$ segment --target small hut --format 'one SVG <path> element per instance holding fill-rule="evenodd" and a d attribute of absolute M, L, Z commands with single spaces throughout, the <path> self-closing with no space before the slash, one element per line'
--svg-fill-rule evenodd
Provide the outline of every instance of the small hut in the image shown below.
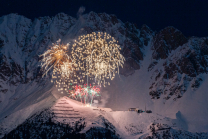
<path fill-rule="evenodd" d="M 146 110 L 146 113 L 152 113 L 152 111 L 150 110 Z"/>
<path fill-rule="evenodd" d="M 137 108 L 129 108 L 128 111 L 136 111 Z"/>
<path fill-rule="evenodd" d="M 138 109 L 137 112 L 139 113 L 143 113 L 143 110 L 142 109 Z"/>

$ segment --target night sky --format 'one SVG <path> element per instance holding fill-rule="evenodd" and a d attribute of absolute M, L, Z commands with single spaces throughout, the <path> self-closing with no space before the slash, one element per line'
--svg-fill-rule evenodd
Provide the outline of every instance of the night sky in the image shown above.
<path fill-rule="evenodd" d="M 144 24 L 148 25 L 151 29 L 155 31 L 159 31 L 164 28 L 168 26 L 173 26 L 177 28 L 183 32 L 187 37 L 194 36 L 203 37 L 208 35 L 208 0 L 72 0 L 11 0 L 0 0 L 0 16 L 6 15 L 12 13 L 17 13 L 33 20 L 41 16 L 48 16 L 52 17 L 58 13 L 63 12 L 71 16 L 75 17 L 79 7 L 83 6 L 86 8 L 85 13 L 92 11 L 99 13 L 104 12 L 108 14 L 115 14 L 118 18 L 124 22 L 128 21 L 132 23 L 136 23 L 139 28 Z"/>

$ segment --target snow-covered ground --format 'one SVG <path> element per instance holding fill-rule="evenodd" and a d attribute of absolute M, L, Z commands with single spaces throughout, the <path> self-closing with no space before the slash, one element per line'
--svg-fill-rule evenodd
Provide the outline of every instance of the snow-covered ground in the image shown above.
<path fill-rule="evenodd" d="M 95 107 L 91 106 L 86 106 L 81 103 L 66 97 L 64 97 L 59 99 L 55 106 L 61 103 L 65 102 L 67 104 L 61 104 L 67 107 L 67 106 L 72 107 L 73 111 L 77 111 L 79 114 L 71 116 L 74 118 L 65 118 L 59 118 L 55 119 L 61 122 L 66 122 L 67 119 L 70 121 L 80 117 L 84 118 L 86 123 L 87 123 L 85 129 L 81 132 L 84 133 L 93 127 L 104 127 L 101 120 L 97 117 L 102 116 L 106 119 L 114 126 L 115 126 L 116 133 L 120 135 L 122 139 L 123 138 L 135 138 L 144 137 L 151 134 L 150 126 L 153 124 L 157 124 L 164 125 L 163 128 L 169 128 L 179 130 L 184 130 L 185 125 L 183 124 L 186 124 L 181 121 L 181 119 L 173 119 L 160 115 L 156 113 L 139 113 L 132 111 L 113 111 L 112 109 L 108 108 Z M 67 117 L 69 116 L 64 115 Z M 155 130 L 159 130 L 159 127 L 158 129 Z"/>
<path fill-rule="evenodd" d="M 85 133 L 94 127 L 98 127 L 105 128 L 108 122 L 111 126 L 111 130 L 115 131 L 121 138 L 126 138 L 130 139 L 139 138 L 144 138 L 148 136 L 152 136 L 154 132 L 154 134 L 159 134 L 158 131 L 167 131 L 171 132 L 172 136 L 175 134 L 179 134 L 178 131 L 183 132 L 187 132 L 186 134 L 191 136 L 195 134 L 190 132 L 185 131 L 184 128 L 187 124 L 180 120 L 182 119 L 173 119 L 160 115 L 156 113 L 139 113 L 132 111 L 114 111 L 110 108 L 104 108 L 102 107 L 85 105 L 80 102 L 71 99 L 59 93 L 56 93 L 51 90 L 53 98 L 52 97 L 48 97 L 44 99 L 35 105 L 31 105 L 14 113 L 10 115 L 2 121 L 1 125 L 4 129 L 7 128 L 4 133 L 10 131 L 15 128 L 15 125 L 19 124 L 31 116 L 36 109 L 40 110 L 47 107 L 43 104 L 51 101 L 55 102 L 47 105 L 51 108 L 50 109 L 55 116 L 51 119 L 55 123 L 60 122 L 60 123 L 72 125 L 81 119 L 85 122 L 86 126 L 80 133 Z M 178 113 L 178 118 L 180 118 L 180 113 Z M 161 132 L 161 137 L 163 134 Z M 20 121 L 17 120 L 20 119 Z"/>
<path fill-rule="evenodd" d="M 80 119 L 81 117 L 86 123 L 86 127 L 80 132 L 84 133 L 93 127 L 105 127 L 105 125 L 103 125 L 102 120 L 98 117 L 102 116 L 106 119 L 114 126 L 115 126 L 116 133 L 120 135 L 123 138 L 137 138 L 143 135 L 148 135 L 150 131 L 148 128 L 153 122 L 170 125 L 168 126 L 172 127 L 176 127 L 180 128 L 181 125 L 178 123 L 176 119 L 172 119 L 153 113 L 139 113 L 132 111 L 113 111 L 112 109 L 108 108 L 104 108 L 86 105 L 66 97 L 61 97 L 63 98 L 58 99 L 56 103 L 51 109 L 54 110 L 55 116 L 53 120 L 63 123 L 74 123 Z"/>

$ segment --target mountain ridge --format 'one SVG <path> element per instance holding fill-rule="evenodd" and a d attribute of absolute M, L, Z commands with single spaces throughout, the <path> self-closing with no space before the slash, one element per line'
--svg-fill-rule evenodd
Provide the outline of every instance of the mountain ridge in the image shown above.
<path fill-rule="evenodd" d="M 99 105 L 107 106 L 115 110 L 126 110 L 130 107 L 139 107 L 144 108 L 144 104 L 155 112 L 176 118 L 176 114 L 179 110 L 185 118 L 189 119 L 187 122 L 188 130 L 195 130 L 202 125 L 198 130 L 204 131 L 208 131 L 208 124 L 204 119 L 208 114 L 205 100 L 208 99 L 205 88 L 207 82 L 208 58 L 208 37 L 195 37 L 187 38 L 177 29 L 171 26 L 165 28 L 158 32 L 152 31 L 147 25 L 143 25 L 140 29 L 133 24 L 128 22 L 124 23 L 114 15 L 109 15 L 105 13 L 99 13 L 91 12 L 87 14 L 80 15 L 78 19 L 72 17 L 64 13 L 60 13 L 51 18 L 47 16 L 38 18 L 33 21 L 17 14 L 11 14 L 0 17 L 0 104 L 0 124 L 4 122 L 6 116 L 11 115 L 28 106 L 23 106 L 24 103 L 30 105 L 35 104 L 50 96 L 55 100 L 54 95 L 59 93 L 55 90 L 50 82 L 50 75 L 43 78 L 39 60 L 39 55 L 46 51 L 48 47 L 59 39 L 64 43 L 72 42 L 80 35 L 98 31 L 107 32 L 117 40 L 122 49 L 121 52 L 126 59 L 124 67 L 119 69 L 120 73 L 115 80 L 111 81 L 111 86 L 101 89 L 103 98 L 99 101 Z M 186 106 L 189 101 L 195 102 L 191 105 L 197 110 L 195 110 Z M 201 118 L 196 127 L 191 127 L 197 118 Z M 42 108 L 46 108 L 50 104 L 43 104 Z M 199 97 L 193 98 L 189 96 L 198 96 L 195 94 L 200 94 Z M 27 115 L 30 116 L 35 112 L 31 112 Z M 198 101 L 202 101 L 202 104 L 198 104 Z M 37 98 L 37 101 L 30 101 Z M 19 124 L 24 121 L 20 120 Z M 203 100 L 201 96 L 205 96 Z M 196 112 L 200 112 L 197 116 Z M 192 119 L 189 115 L 193 115 Z"/>

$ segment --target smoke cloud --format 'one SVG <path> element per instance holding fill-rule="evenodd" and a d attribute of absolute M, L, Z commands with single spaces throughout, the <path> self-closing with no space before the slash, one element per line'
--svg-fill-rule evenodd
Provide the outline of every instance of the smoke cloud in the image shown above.
<path fill-rule="evenodd" d="M 85 7 L 81 6 L 78 11 L 77 14 L 77 18 L 79 19 L 81 17 L 85 10 Z"/>
<path fill-rule="evenodd" d="M 93 106 L 102 107 L 106 107 L 107 102 L 108 104 L 109 95 L 107 91 L 104 91 L 100 94 L 102 95 L 101 99 L 98 104 L 93 104 Z"/>

